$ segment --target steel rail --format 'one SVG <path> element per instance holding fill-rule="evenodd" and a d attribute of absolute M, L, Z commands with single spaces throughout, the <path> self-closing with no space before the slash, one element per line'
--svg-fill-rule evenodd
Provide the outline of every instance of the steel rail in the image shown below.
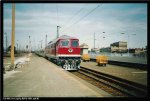
<path fill-rule="evenodd" d="M 147 86 L 142 85 L 131 81 L 127 80 L 117 77 L 107 74 L 103 73 L 93 70 L 83 67 L 81 67 L 79 71 L 79 73 L 80 73 L 93 79 L 108 86 L 113 88 L 129 96 L 139 97 L 143 97 L 147 96 Z"/>

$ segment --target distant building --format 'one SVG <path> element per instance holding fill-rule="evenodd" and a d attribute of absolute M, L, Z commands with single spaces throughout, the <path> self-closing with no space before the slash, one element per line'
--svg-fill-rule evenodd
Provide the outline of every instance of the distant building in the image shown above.
<path fill-rule="evenodd" d="M 135 47 L 133 56 L 143 57 L 147 57 L 147 51 L 145 47 L 145 49 L 143 48 L 136 48 Z"/>
<path fill-rule="evenodd" d="M 111 52 L 111 51 L 110 47 L 105 47 L 107 48 L 100 48 L 100 52 Z"/>
<path fill-rule="evenodd" d="M 91 52 L 99 53 L 100 51 L 100 49 L 98 48 L 91 48 Z"/>
<path fill-rule="evenodd" d="M 88 50 L 89 46 L 86 44 L 84 43 L 80 45 L 81 50 L 80 54 L 83 55 L 84 54 L 88 54 Z"/>
<path fill-rule="evenodd" d="M 110 44 L 110 48 L 111 52 L 118 52 L 123 53 L 127 52 L 127 42 L 120 41 L 118 42 L 117 42 Z"/>
<path fill-rule="evenodd" d="M 147 51 L 143 48 L 135 48 L 135 53 L 138 53 L 136 54 Z"/>

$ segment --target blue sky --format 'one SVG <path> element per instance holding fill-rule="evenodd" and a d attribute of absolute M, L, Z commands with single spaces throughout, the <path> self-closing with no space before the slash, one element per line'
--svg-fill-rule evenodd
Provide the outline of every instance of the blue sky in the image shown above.
<path fill-rule="evenodd" d="M 129 42 L 129 48 L 141 48 L 147 45 L 147 3 L 34 3 L 17 3 L 15 8 L 16 12 L 15 13 L 16 17 L 15 22 L 16 22 L 15 33 L 15 43 L 18 42 L 21 49 L 25 47 L 29 42 L 29 34 L 31 37 L 31 41 L 32 47 L 37 49 L 40 43 L 41 39 L 43 47 L 45 46 L 45 39 L 46 33 L 48 36 L 48 42 L 56 38 L 57 32 L 56 26 L 61 26 L 59 31 L 60 35 L 67 35 L 79 38 L 80 44 L 84 43 L 88 44 L 90 48 L 94 48 L 94 34 L 95 32 L 96 39 L 95 43 L 97 48 L 105 47 L 109 47 L 111 43 L 119 41 L 125 41 Z M 5 3 L 3 8 L 4 12 L 3 16 L 4 20 L 4 32 L 6 32 L 8 37 L 8 42 L 9 46 L 11 43 L 12 11 L 12 3 Z M 98 6 L 100 6 L 88 15 L 90 11 Z M 4 48 L 5 46 L 5 35 L 4 37 Z M 135 33 L 137 35 L 131 35 Z M 128 40 L 128 35 L 130 36 Z M 104 34 L 101 32 L 105 32 Z M 119 34 L 124 33 L 126 34 Z"/>

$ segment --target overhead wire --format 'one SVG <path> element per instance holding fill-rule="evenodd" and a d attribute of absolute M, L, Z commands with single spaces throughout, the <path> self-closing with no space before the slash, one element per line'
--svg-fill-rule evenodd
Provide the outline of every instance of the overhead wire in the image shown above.
<path fill-rule="evenodd" d="M 83 19 L 93 12 L 94 11 L 103 4 L 100 5 L 100 4 L 97 6 L 89 12 L 83 16 L 78 20 L 68 27 L 66 29 L 70 28 L 74 25 L 78 23 Z M 61 32 L 67 31 L 65 30 Z"/>
<path fill-rule="evenodd" d="M 58 4 L 56 4 L 57 10 L 57 26 L 59 24 L 59 20 L 58 9 Z"/>
<path fill-rule="evenodd" d="M 86 4 L 81 8 L 71 17 L 70 18 L 70 19 L 66 21 L 67 23 L 71 22 L 74 17 L 75 19 L 75 15 L 76 16 L 84 9 L 87 4 Z M 66 25 L 66 24 L 65 23 L 65 25 Z M 65 27 L 64 26 L 64 28 L 65 28 Z"/>

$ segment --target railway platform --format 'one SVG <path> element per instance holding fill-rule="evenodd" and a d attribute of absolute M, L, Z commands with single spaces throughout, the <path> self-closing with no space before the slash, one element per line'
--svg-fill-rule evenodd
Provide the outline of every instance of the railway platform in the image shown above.
<path fill-rule="evenodd" d="M 4 97 L 111 97 L 113 96 L 104 91 L 88 83 L 74 75 L 67 71 L 66 71 L 47 60 L 41 57 L 39 57 L 36 55 L 32 54 L 30 57 L 30 61 L 26 64 L 12 71 L 6 71 L 5 75 L 4 73 L 3 76 L 3 93 Z"/>
<path fill-rule="evenodd" d="M 111 61 L 116 61 L 123 62 L 134 63 L 147 64 L 148 60 L 147 62 L 147 58 L 142 58 L 132 57 L 118 56 L 110 56 L 106 54 L 89 54 L 91 58 L 92 59 L 96 60 L 96 56 L 100 55 L 104 55 L 108 56 L 108 60 Z"/>

